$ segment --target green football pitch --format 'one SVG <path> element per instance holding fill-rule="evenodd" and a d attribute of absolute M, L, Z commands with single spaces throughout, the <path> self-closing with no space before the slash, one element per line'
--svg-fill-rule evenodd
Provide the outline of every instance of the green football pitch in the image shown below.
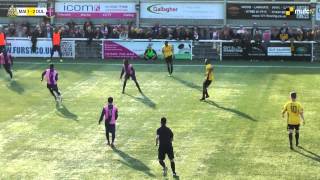
<path fill-rule="evenodd" d="M 180 62 L 174 66 L 174 77 L 168 77 L 164 64 L 135 64 L 137 77 L 145 96 L 140 95 L 132 81 L 127 84 L 126 94 L 121 94 L 122 83 L 119 79 L 121 65 L 115 61 L 107 63 L 87 61 L 92 63 L 75 63 L 71 60 L 55 64 L 60 76 L 59 87 L 63 95 L 63 106 L 57 107 L 44 82 L 40 82 L 41 73 L 47 67 L 47 63 L 34 60 L 17 60 L 14 69 L 15 80 L 10 82 L 3 68 L 0 71 L 0 179 L 151 179 L 173 179 L 170 171 L 167 177 L 163 177 L 157 158 L 157 148 L 155 144 L 155 133 L 160 124 L 160 117 L 167 116 L 168 125 L 174 133 L 174 144 L 176 170 L 181 179 L 306 179 L 320 179 L 320 118 L 319 113 L 320 103 L 320 64 L 284 62 L 257 62 L 253 63 L 239 62 L 222 62 L 215 66 L 215 81 L 209 89 L 211 97 L 205 102 L 200 102 L 202 81 L 204 77 L 204 66 L 198 62 Z M 292 90 L 298 91 L 298 99 L 305 108 L 306 125 L 301 127 L 301 148 L 289 149 L 286 127 L 286 120 L 281 118 L 281 110 Z M 113 96 L 120 113 L 117 126 L 116 149 L 105 146 L 104 125 L 98 125 L 99 116 L 108 96 Z M 167 158 L 166 163 L 170 170 L 170 163 Z"/>

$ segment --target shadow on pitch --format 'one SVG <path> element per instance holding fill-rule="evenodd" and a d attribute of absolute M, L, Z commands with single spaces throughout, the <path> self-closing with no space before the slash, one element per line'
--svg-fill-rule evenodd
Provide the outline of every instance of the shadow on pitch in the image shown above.
<path fill-rule="evenodd" d="M 67 107 L 66 106 L 62 104 L 59 107 L 59 103 L 56 103 L 56 108 L 59 113 L 57 113 L 59 116 L 65 118 L 73 120 L 78 121 L 78 116 L 75 114 L 69 111 Z"/>
<path fill-rule="evenodd" d="M 144 164 L 144 163 L 137 159 L 133 157 L 132 157 L 119 149 L 116 148 L 116 147 L 112 147 L 113 151 L 119 155 L 122 159 L 123 160 L 119 160 L 121 163 L 129 167 L 142 172 L 151 177 L 155 177 L 156 176 L 149 171 L 151 171 L 149 167 Z"/>
<path fill-rule="evenodd" d="M 185 80 L 178 77 L 173 76 L 172 79 L 173 79 L 186 86 L 187 87 L 198 90 L 202 92 L 202 86 L 200 86 L 191 82 Z"/>
<path fill-rule="evenodd" d="M 13 80 L 7 84 L 7 87 L 11 90 L 19 94 L 23 94 L 24 92 L 25 91 L 23 87 L 19 82 Z"/>
<path fill-rule="evenodd" d="M 317 154 L 300 146 L 298 148 L 302 151 L 299 151 L 295 149 L 293 151 L 303 156 L 311 159 L 315 161 L 320 162 L 320 155 Z"/>
<path fill-rule="evenodd" d="M 142 97 L 138 97 L 125 93 L 126 95 L 146 105 L 150 107 L 151 108 L 155 109 L 156 108 L 156 104 L 148 97 L 143 93 L 141 93 Z"/>
<path fill-rule="evenodd" d="M 231 112 L 239 116 L 252 121 L 257 121 L 256 119 L 245 113 L 238 110 L 226 107 L 221 106 L 213 101 L 209 100 L 205 100 L 207 101 L 203 101 L 205 102 L 220 109 Z"/>

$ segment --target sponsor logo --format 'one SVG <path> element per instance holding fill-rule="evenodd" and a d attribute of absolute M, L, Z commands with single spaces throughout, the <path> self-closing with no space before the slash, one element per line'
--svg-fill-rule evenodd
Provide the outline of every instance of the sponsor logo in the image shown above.
<path fill-rule="evenodd" d="M 288 17 L 293 15 L 302 16 L 306 16 L 314 14 L 314 10 L 310 9 L 306 6 L 303 6 L 296 8 L 293 6 L 289 6 L 291 7 L 287 7 L 285 10 L 285 15 Z"/>
<path fill-rule="evenodd" d="M 84 4 L 65 4 L 64 2 L 63 8 L 64 12 L 99 12 L 101 9 L 100 5 Z"/>
<path fill-rule="evenodd" d="M 147 11 L 152 12 L 150 13 L 161 14 L 173 12 L 177 12 L 178 10 L 178 8 L 170 7 L 165 7 L 161 4 L 156 4 L 152 5 L 148 7 L 147 6 Z"/>

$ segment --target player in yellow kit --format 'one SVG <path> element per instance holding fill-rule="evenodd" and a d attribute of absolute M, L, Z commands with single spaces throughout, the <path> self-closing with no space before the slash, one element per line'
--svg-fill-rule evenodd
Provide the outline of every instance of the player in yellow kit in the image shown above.
<path fill-rule="evenodd" d="M 165 41 L 165 44 L 162 49 L 162 52 L 167 65 L 169 75 L 167 76 L 171 77 L 173 72 L 173 62 L 174 50 L 172 45 L 167 43 L 169 42 L 167 41 Z"/>
<path fill-rule="evenodd" d="M 204 98 L 209 98 L 208 90 L 207 90 L 210 85 L 214 79 L 213 71 L 213 67 L 208 59 L 205 59 L 205 65 L 206 63 L 205 72 L 206 72 L 205 75 L 205 79 L 203 83 L 203 87 L 202 98 L 199 100 L 203 101 L 206 99 Z"/>
<path fill-rule="evenodd" d="M 303 109 L 302 105 L 298 102 L 296 101 L 297 97 L 297 93 L 295 92 L 291 92 L 290 94 L 291 100 L 284 105 L 282 113 L 283 118 L 284 118 L 286 113 L 287 115 L 287 121 L 288 125 L 287 127 L 289 135 L 290 149 L 293 149 L 292 141 L 293 137 L 292 138 L 294 129 L 295 131 L 296 146 L 300 145 L 299 144 L 299 129 L 302 119 L 303 124 L 305 124 L 304 116 L 303 113 Z"/>

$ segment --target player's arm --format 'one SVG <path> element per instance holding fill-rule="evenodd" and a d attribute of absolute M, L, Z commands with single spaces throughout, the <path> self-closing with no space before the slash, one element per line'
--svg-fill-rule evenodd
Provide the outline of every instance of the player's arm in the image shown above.
<path fill-rule="evenodd" d="M 116 121 L 118 118 L 118 109 L 116 109 L 115 116 Z"/>
<path fill-rule="evenodd" d="M 157 56 L 157 52 L 153 49 L 152 50 L 155 55 L 156 56 Z"/>
<path fill-rule="evenodd" d="M 284 119 L 285 115 L 286 111 L 287 113 L 287 104 L 286 104 L 283 109 L 282 112 L 282 116 Z"/>
<path fill-rule="evenodd" d="M 121 73 L 120 78 L 121 80 L 123 76 L 125 69 L 124 71 L 124 67 L 123 67 Z"/>
<path fill-rule="evenodd" d="M 307 123 L 306 122 L 304 118 L 304 113 L 302 112 L 301 111 L 300 116 L 302 120 L 303 124 Z"/>
<path fill-rule="evenodd" d="M 157 134 L 155 139 L 156 141 L 156 146 L 158 146 L 159 142 L 159 129 L 158 129 L 156 134 Z"/>
<path fill-rule="evenodd" d="M 159 142 L 159 135 L 157 135 L 156 138 L 156 146 L 158 146 Z"/>
<path fill-rule="evenodd" d="M 41 79 L 42 82 L 43 80 L 43 79 L 46 73 L 46 72 L 45 70 L 42 74 Z"/>
<path fill-rule="evenodd" d="M 300 116 L 302 120 L 303 124 L 307 123 L 306 122 L 304 118 L 304 114 L 303 109 L 301 106 L 300 115 Z"/>
<path fill-rule="evenodd" d="M 134 76 L 135 74 L 135 70 L 132 66 L 131 69 Z"/>
<path fill-rule="evenodd" d="M 58 72 L 55 77 L 55 81 L 58 81 Z"/>
<path fill-rule="evenodd" d="M 104 107 L 101 113 L 100 118 L 98 124 L 100 124 L 103 119 L 105 112 L 105 110 Z"/>

